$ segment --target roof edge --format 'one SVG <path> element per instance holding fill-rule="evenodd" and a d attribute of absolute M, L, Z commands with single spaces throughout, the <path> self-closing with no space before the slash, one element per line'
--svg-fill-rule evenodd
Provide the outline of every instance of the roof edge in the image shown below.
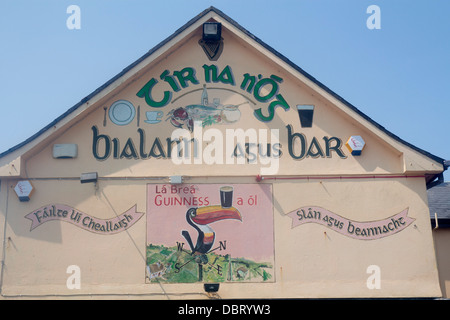
<path fill-rule="evenodd" d="M 54 126 L 63 119 L 72 113 L 132 69 L 141 62 L 151 55 L 156 51 L 175 38 L 183 31 L 210 12 L 215 13 L 239 30 L 294 69 L 320 88 L 342 103 L 375 127 L 400 143 L 414 150 L 438 163 L 443 164 L 444 171 L 449 167 L 445 163 L 445 159 L 432 154 L 402 139 L 385 128 L 369 117 L 349 102 L 326 86 L 304 70 L 243 27 L 230 17 L 214 6 L 211 6 L 191 19 L 186 23 L 142 56 L 122 70 L 122 71 L 95 90 L 46 126 L 30 137 L 22 142 L 5 151 L 0 154 L 1 158 L 19 149 L 33 141 Z"/>
<path fill-rule="evenodd" d="M 211 6 L 211 7 L 205 10 L 190 20 L 181 27 L 176 30 L 168 37 L 159 43 L 135 61 L 126 67 L 120 72 L 81 100 L 69 109 L 40 130 L 25 140 L 5 151 L 0 153 L 0 159 L 33 141 L 54 126 L 63 119 L 65 118 L 106 88 L 132 69 L 137 65 L 173 39 L 180 33 L 211 11 L 217 12 L 215 11 L 218 10 Z"/>
<path fill-rule="evenodd" d="M 216 13 L 218 13 L 223 18 L 262 46 L 305 77 L 323 90 L 348 107 L 357 114 L 390 137 L 404 145 L 443 165 L 444 171 L 450 166 L 445 164 L 446 160 L 422 149 L 404 140 L 381 125 L 365 114 L 355 106 L 333 91 L 315 78 L 313 76 L 297 65 L 285 56 L 277 51 L 269 45 L 244 28 L 234 20 L 219 10 L 212 7 Z"/>

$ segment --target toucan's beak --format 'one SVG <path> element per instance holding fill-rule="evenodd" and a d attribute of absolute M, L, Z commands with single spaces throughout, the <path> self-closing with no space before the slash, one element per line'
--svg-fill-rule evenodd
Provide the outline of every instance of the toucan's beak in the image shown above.
<path fill-rule="evenodd" d="M 227 219 L 234 219 L 242 221 L 242 217 L 240 213 L 236 208 L 232 207 L 228 208 L 223 208 L 222 206 L 217 205 L 213 206 L 209 206 L 197 208 L 195 217 L 192 217 L 192 221 L 198 224 L 203 225 L 209 224 L 216 221 Z"/>

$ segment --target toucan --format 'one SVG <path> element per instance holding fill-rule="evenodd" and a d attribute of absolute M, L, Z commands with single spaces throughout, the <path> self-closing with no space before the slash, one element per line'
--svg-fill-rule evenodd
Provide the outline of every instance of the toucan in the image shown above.
<path fill-rule="evenodd" d="M 239 211 L 235 207 L 224 208 L 218 205 L 214 206 L 209 206 L 197 208 L 191 208 L 187 210 L 186 219 L 189 224 L 198 231 L 197 241 L 195 247 L 192 241 L 189 232 L 185 230 L 182 231 L 182 234 L 190 246 L 192 253 L 190 254 L 207 254 L 214 244 L 215 237 L 215 233 L 211 227 L 207 224 L 226 219 L 234 219 L 242 221 L 242 217 Z"/>

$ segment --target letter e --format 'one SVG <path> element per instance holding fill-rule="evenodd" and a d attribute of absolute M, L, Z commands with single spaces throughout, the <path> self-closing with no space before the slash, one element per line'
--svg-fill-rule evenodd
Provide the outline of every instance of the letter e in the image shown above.
<path fill-rule="evenodd" d="M 69 7 L 68 5 L 66 12 L 68 14 L 72 14 L 67 18 L 66 22 L 66 25 L 69 30 L 77 29 L 81 29 L 81 11 L 79 6 L 75 5 L 70 5 Z"/>

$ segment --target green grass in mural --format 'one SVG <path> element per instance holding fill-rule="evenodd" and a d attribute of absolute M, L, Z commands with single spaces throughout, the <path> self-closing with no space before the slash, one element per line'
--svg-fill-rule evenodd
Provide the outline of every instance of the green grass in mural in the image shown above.
<path fill-rule="evenodd" d="M 272 265 L 269 263 L 261 263 L 242 258 L 233 258 L 229 255 L 220 255 L 215 252 L 211 252 L 205 255 L 191 255 L 189 251 L 179 248 L 176 246 L 168 247 L 151 244 L 147 246 L 146 258 L 147 256 L 147 277 L 152 282 L 182 283 L 205 282 L 227 282 L 225 281 L 260 282 L 269 281 L 272 277 Z"/>

